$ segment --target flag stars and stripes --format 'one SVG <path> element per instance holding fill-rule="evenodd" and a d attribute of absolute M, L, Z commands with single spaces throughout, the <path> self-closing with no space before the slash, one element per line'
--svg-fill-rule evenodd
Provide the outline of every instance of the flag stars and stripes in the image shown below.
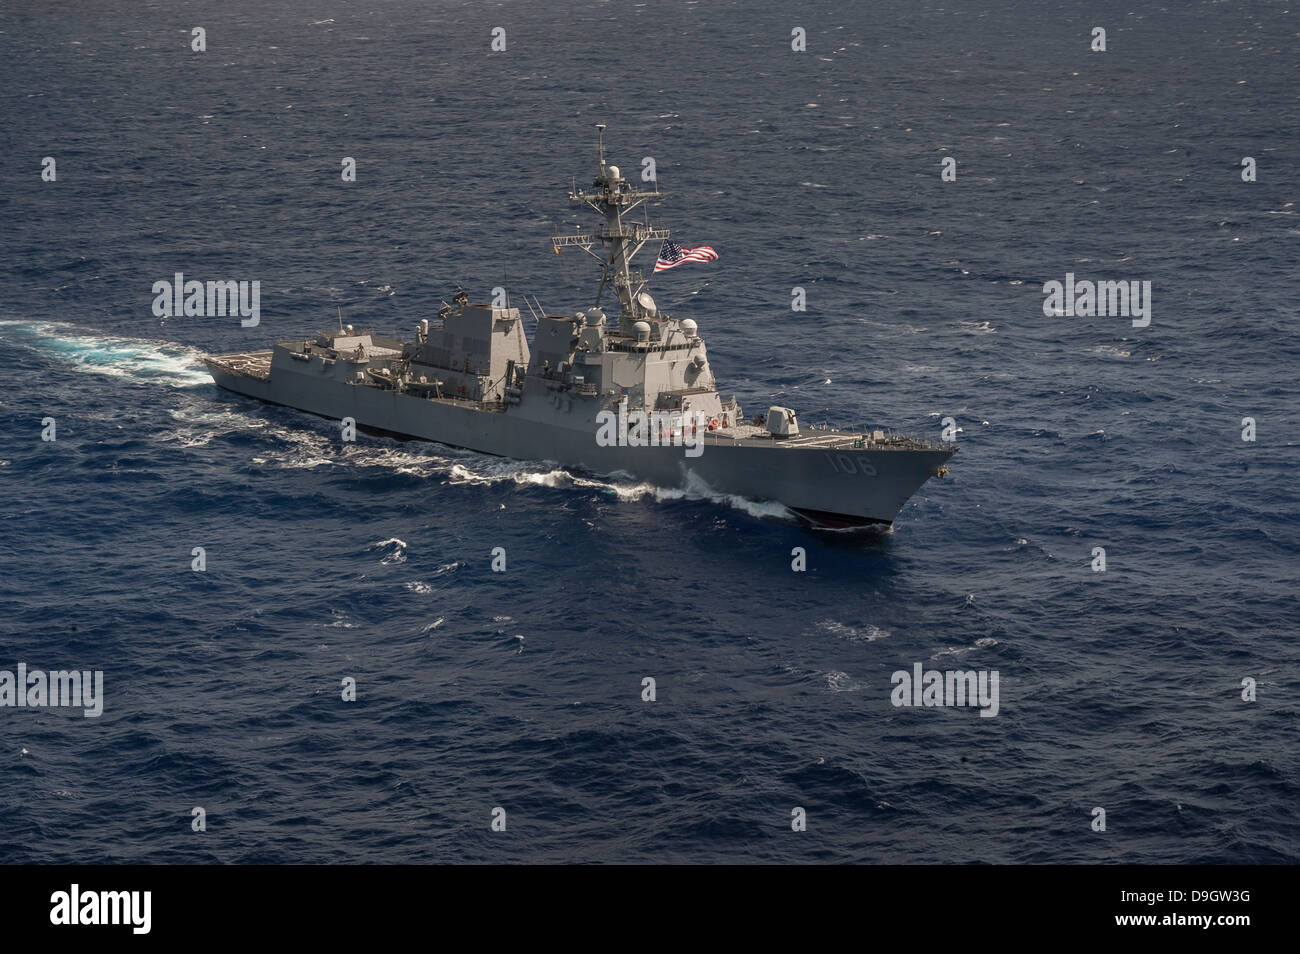
<path fill-rule="evenodd" d="M 708 246 L 697 246 L 684 248 L 671 240 L 664 240 L 654 271 L 656 273 L 690 262 L 703 262 L 716 261 L 718 256 L 714 249 Z"/>

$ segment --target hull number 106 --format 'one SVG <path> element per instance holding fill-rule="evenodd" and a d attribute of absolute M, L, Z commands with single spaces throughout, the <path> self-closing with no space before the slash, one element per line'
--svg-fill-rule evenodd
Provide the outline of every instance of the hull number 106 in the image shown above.
<path fill-rule="evenodd" d="M 877 475 L 877 471 L 866 458 L 861 456 L 856 458 L 844 453 L 837 454 L 825 453 L 824 455 L 834 472 L 851 475 L 855 474 L 866 477 L 873 477 Z"/>

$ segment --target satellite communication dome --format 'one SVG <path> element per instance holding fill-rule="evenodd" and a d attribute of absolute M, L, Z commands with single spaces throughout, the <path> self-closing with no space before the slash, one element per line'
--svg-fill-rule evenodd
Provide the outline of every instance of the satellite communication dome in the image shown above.
<path fill-rule="evenodd" d="M 691 338 L 696 337 L 698 332 L 698 324 L 690 318 L 681 320 L 680 327 L 684 334 Z"/>
<path fill-rule="evenodd" d="M 643 343 L 648 341 L 651 333 L 651 327 L 649 323 L 644 321 L 636 321 L 633 326 L 638 342 Z"/>
<path fill-rule="evenodd" d="M 621 175 L 619 167 L 611 164 L 608 168 L 608 177 L 615 180 L 621 179 Z"/>

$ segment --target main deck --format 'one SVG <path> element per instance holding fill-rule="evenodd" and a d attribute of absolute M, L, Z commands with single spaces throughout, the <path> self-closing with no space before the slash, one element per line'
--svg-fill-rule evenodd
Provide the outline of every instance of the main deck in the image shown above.
<path fill-rule="evenodd" d="M 253 378 L 264 381 L 269 381 L 272 356 L 272 351 L 240 352 L 208 356 L 204 363 L 233 375 Z"/>

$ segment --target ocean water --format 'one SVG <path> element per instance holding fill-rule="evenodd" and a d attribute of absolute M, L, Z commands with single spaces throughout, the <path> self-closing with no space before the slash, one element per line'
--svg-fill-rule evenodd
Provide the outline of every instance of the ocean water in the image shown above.
<path fill-rule="evenodd" d="M 1296 639 L 1300 560 L 1297 301 L 1300 12 L 1285 4 L 860 3 L 693 2 L 146 4 L 115 2 L 0 13 L 0 669 L 103 669 L 104 713 L 0 707 L 0 862 L 1300 862 Z M 593 263 L 547 242 L 582 219 L 565 192 L 593 175 L 595 122 L 626 173 L 653 157 L 668 200 L 654 214 L 684 244 L 712 244 L 721 260 L 660 275 L 652 289 L 662 307 L 698 320 L 721 385 L 754 413 L 775 401 L 801 409 L 804 422 L 890 427 L 936 439 L 945 416 L 961 427 L 949 478 L 926 485 L 886 533 L 819 534 L 772 504 L 663 489 L 368 435 L 342 446 L 332 422 L 217 392 L 199 358 L 309 334 L 338 320 L 406 332 L 462 285 L 479 299 L 503 282 L 558 312 L 590 305 Z M 152 284 L 180 270 L 190 278 L 261 281 L 261 323 L 152 315 Z M 1152 321 L 1044 315 L 1042 284 L 1066 277 L 1152 282 Z M 1000 709 L 894 707 L 891 674 L 914 666 L 999 672 Z M 957 181 L 940 181 L 942 157 L 957 158 Z M 1107 29 L 1106 52 L 1089 50 L 1093 26 Z M 357 159 L 357 182 L 341 181 L 342 157 Z M 807 52 L 790 50 L 793 27 L 807 30 Z M 41 181 L 42 157 L 56 158 L 57 181 Z M 194 26 L 206 29 L 206 53 L 189 49 Z"/>

